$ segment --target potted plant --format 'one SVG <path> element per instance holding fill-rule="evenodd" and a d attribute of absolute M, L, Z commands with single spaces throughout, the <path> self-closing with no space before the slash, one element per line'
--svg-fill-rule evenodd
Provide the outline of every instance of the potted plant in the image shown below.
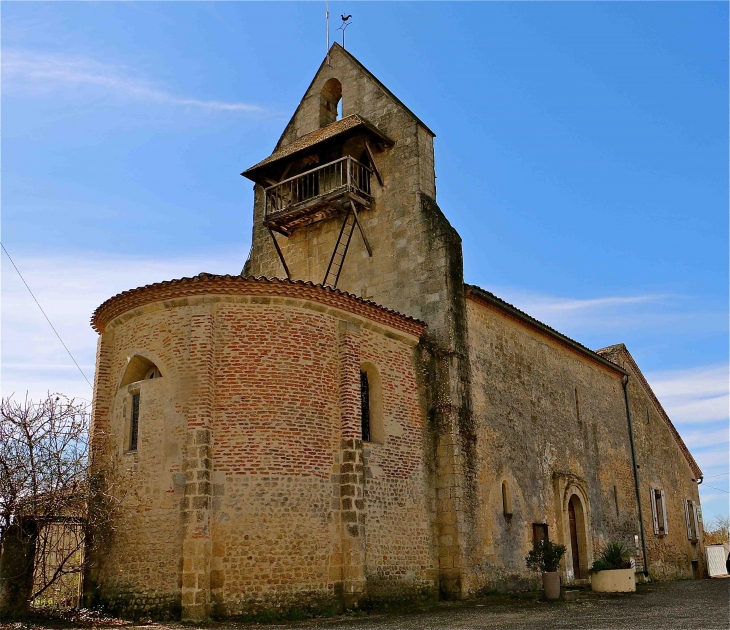
<path fill-rule="evenodd" d="M 598 557 L 591 567 L 591 587 L 594 592 L 636 592 L 635 573 L 630 561 L 631 549 L 623 541 L 610 541 L 600 548 Z"/>
<path fill-rule="evenodd" d="M 542 540 L 533 540 L 533 547 L 526 558 L 526 564 L 529 569 L 540 571 L 542 574 L 542 581 L 546 599 L 552 600 L 560 598 L 560 576 L 558 571 L 560 562 L 566 551 L 566 546 L 554 543 L 547 539 Z"/>

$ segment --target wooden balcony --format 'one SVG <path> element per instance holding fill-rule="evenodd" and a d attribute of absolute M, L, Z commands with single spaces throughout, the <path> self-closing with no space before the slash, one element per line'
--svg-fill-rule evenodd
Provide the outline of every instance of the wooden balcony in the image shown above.
<path fill-rule="evenodd" d="M 347 156 L 284 180 L 265 189 L 265 210 L 264 225 L 289 237 L 296 228 L 316 222 L 348 209 L 350 201 L 368 209 L 372 202 L 370 183 L 372 169 L 350 156 Z"/>

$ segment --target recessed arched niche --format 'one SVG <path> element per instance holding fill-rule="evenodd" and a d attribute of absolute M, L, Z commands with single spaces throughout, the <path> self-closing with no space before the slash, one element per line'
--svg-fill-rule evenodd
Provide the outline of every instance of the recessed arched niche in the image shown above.
<path fill-rule="evenodd" d="M 381 377 L 376 367 L 372 363 L 366 362 L 361 365 L 361 397 L 362 407 L 363 441 L 382 444 L 386 441 L 383 408 L 383 398 Z"/>
<path fill-rule="evenodd" d="M 126 368 L 119 387 L 124 387 L 135 382 L 163 377 L 161 372 L 154 362 L 143 356 L 139 355 L 134 355 L 129 361 Z"/>

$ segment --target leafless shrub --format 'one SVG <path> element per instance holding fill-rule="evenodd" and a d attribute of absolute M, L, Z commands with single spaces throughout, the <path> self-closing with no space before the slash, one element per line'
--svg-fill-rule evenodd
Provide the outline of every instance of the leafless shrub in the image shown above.
<path fill-rule="evenodd" d="M 21 402 L 10 397 L 0 400 L 0 574 L 0 616 L 21 616 L 35 599 L 46 603 L 52 591 L 62 592 L 64 583 L 69 584 L 68 575 L 76 575 L 75 585 L 87 564 L 84 549 L 103 535 L 119 502 L 113 498 L 101 472 L 92 472 L 89 460 L 90 434 L 90 414 L 88 405 L 58 394 L 49 394 L 43 401 L 35 402 L 27 397 Z"/>

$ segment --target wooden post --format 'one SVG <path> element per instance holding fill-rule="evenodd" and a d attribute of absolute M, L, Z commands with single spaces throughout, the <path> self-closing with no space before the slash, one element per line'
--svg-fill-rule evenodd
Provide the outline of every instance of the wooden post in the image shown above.
<path fill-rule="evenodd" d="M 10 525 L 3 534 L 0 555 L 0 617 L 7 618 L 21 617 L 29 611 L 33 587 L 33 578 L 37 539 L 39 530 L 38 524 L 34 519 L 20 518 Z"/>

